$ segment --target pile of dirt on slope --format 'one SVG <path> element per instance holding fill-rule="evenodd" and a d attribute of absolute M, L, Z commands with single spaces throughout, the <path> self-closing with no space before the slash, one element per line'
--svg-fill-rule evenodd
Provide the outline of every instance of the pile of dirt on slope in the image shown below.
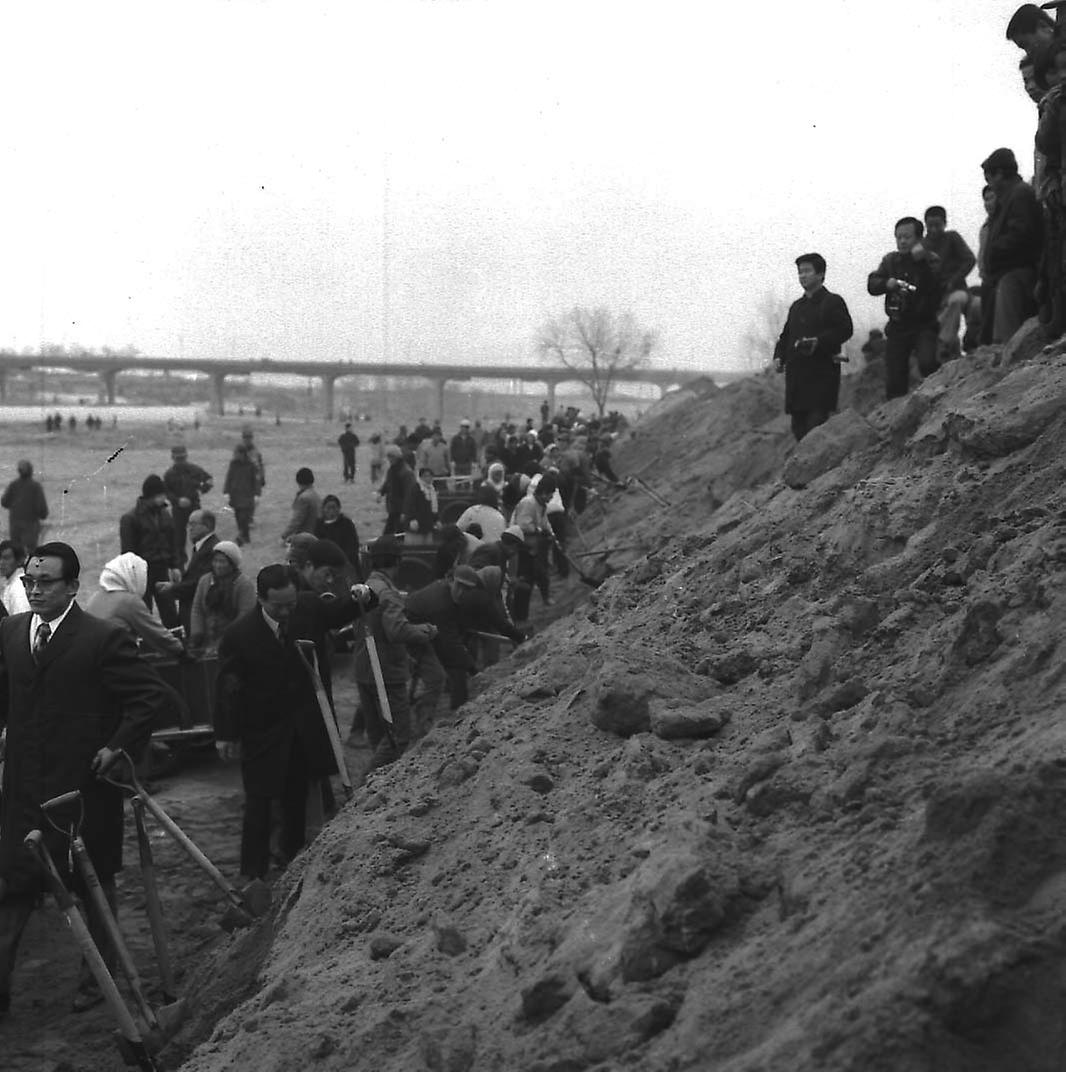
<path fill-rule="evenodd" d="M 684 403 L 643 427 L 617 458 L 622 474 L 636 471 L 674 505 L 665 512 L 635 489 L 604 502 L 602 522 L 584 524 L 586 541 L 645 540 L 655 547 L 590 594 L 589 601 L 492 671 L 480 695 L 391 769 L 377 773 L 282 881 L 272 943 L 245 1001 L 229 1003 L 258 936 L 236 936 L 199 977 L 199 1017 L 174 1047 L 189 1072 L 281 1069 L 578 1072 L 586 1070 L 1049 1072 L 1066 1058 L 1066 742 L 1063 629 L 1066 624 L 1066 364 L 1055 353 L 1007 367 L 991 352 L 946 367 L 910 396 L 862 413 L 849 409 L 789 449 L 776 380 L 750 380 Z"/>

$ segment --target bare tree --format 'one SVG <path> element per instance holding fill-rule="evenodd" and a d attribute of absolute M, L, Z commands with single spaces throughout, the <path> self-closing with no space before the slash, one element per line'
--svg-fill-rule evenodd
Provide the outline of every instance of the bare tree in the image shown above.
<path fill-rule="evenodd" d="M 740 350 L 743 366 L 753 371 L 764 369 L 770 365 L 777 342 L 785 325 L 791 302 L 772 291 L 766 291 L 757 304 L 748 327 L 741 336 Z"/>
<path fill-rule="evenodd" d="M 588 387 L 601 417 L 605 412 L 608 399 L 620 371 L 647 367 L 651 354 L 657 343 L 655 333 L 638 325 L 631 313 L 616 315 L 602 307 L 591 309 L 576 307 L 566 313 L 549 320 L 541 327 L 536 340 L 537 351 L 542 360 L 563 365 L 574 372 L 575 378 Z"/>

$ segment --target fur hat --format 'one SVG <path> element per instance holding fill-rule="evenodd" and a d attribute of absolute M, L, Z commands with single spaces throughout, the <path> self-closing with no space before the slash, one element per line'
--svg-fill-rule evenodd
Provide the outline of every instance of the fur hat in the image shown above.
<path fill-rule="evenodd" d="M 161 477 L 156 474 L 150 474 L 144 481 L 142 485 L 142 497 L 147 498 L 153 498 L 161 494 L 165 494 L 165 486 Z"/>
<path fill-rule="evenodd" d="M 235 569 L 239 569 L 242 563 L 242 554 L 240 549 L 237 544 L 231 541 L 220 541 L 214 545 L 211 551 L 212 555 L 221 553 L 227 557 Z"/>

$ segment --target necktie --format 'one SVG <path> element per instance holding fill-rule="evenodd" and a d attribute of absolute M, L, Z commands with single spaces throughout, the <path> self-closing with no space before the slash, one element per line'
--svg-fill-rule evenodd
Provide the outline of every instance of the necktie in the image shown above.
<path fill-rule="evenodd" d="M 32 654 L 35 659 L 39 657 L 48 643 L 52 631 L 50 624 L 46 622 L 42 622 L 38 627 L 35 636 L 32 648 Z"/>
<path fill-rule="evenodd" d="M 286 643 L 287 635 L 287 627 L 285 622 L 279 622 L 277 636 L 279 643 L 284 647 Z"/>

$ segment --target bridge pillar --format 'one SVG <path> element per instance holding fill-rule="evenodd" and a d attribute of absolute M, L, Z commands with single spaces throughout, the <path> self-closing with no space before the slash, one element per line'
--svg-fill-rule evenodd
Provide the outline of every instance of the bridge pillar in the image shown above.
<path fill-rule="evenodd" d="M 325 401 L 325 419 L 332 422 L 334 415 L 335 391 L 335 382 L 337 377 L 332 375 L 324 375 L 321 377 L 323 385 Z"/>
<path fill-rule="evenodd" d="M 435 389 L 436 399 L 436 418 L 443 428 L 444 414 L 444 406 L 445 388 L 447 381 L 444 379 L 432 379 L 432 383 Z"/>
<path fill-rule="evenodd" d="M 105 403 L 109 405 L 114 405 L 116 397 L 116 385 L 118 370 L 104 370 L 99 373 L 102 383 L 99 400 L 101 403 Z"/>
<path fill-rule="evenodd" d="M 549 408 L 549 420 L 553 419 L 557 411 L 556 400 L 556 391 L 557 385 L 555 381 L 550 381 L 547 385 L 547 400 Z"/>
<path fill-rule="evenodd" d="M 220 416 L 224 415 L 224 390 L 226 375 L 225 373 L 214 372 L 210 374 L 212 389 L 212 403 L 216 414 Z"/>
<path fill-rule="evenodd" d="M 7 370 L 0 370 L 0 404 L 5 404 L 7 400 L 7 395 L 6 391 L 7 383 Z"/>

